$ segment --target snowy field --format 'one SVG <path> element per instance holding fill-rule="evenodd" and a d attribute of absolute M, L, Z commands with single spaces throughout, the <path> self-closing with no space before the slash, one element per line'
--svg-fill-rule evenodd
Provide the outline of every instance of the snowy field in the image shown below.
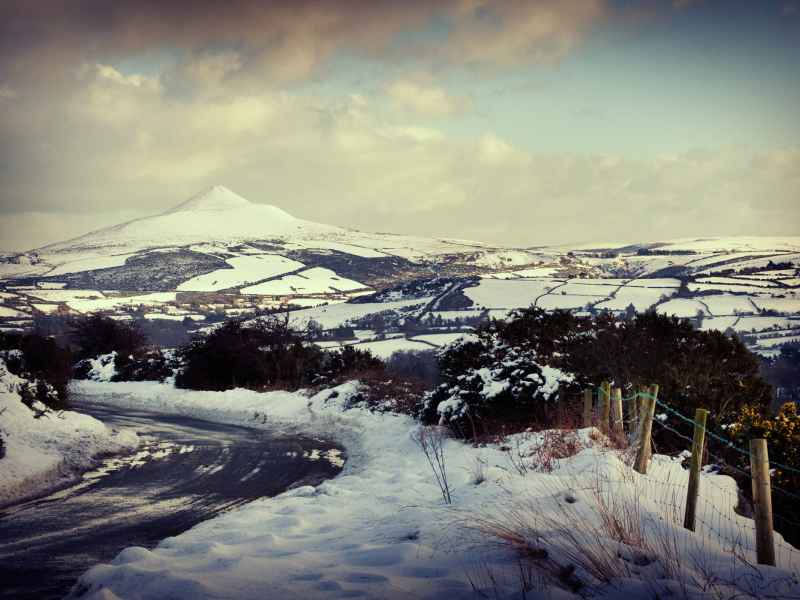
<path fill-rule="evenodd" d="M 719 290 L 727 292 L 744 293 L 756 295 L 766 293 L 774 293 L 782 288 L 774 285 L 769 285 L 769 282 L 761 282 L 754 286 L 752 282 L 738 281 L 723 283 L 706 283 L 703 279 L 695 283 L 691 283 L 687 286 L 690 292 L 706 292 L 715 290 Z"/>
<path fill-rule="evenodd" d="M 598 310 L 607 309 L 613 311 L 624 311 L 631 305 L 638 307 L 646 305 L 652 306 L 659 302 L 663 296 L 670 296 L 677 290 L 677 284 L 670 287 L 648 286 L 637 286 L 629 284 L 615 291 L 613 298 L 599 303 L 594 306 Z"/>
<path fill-rule="evenodd" d="M 768 263 L 777 261 L 784 262 L 789 262 L 795 265 L 800 265 L 800 254 L 796 254 L 795 253 L 782 255 L 778 258 L 774 257 L 768 258 L 756 258 L 735 263 L 734 267 L 738 270 L 748 268 L 754 268 L 759 269 L 767 267 Z M 700 274 L 720 270 L 720 267 L 710 267 L 703 269 L 698 269 L 695 274 Z"/>
<path fill-rule="evenodd" d="M 333 270 L 317 267 L 300 272 L 295 275 L 289 275 L 277 280 L 267 282 L 247 287 L 241 290 L 243 294 L 283 295 L 304 294 L 319 294 L 344 291 L 350 291 L 368 287 L 358 282 L 339 277 Z"/>
<path fill-rule="evenodd" d="M 523 278 L 550 277 L 558 270 L 556 268 L 548 267 L 535 268 L 525 269 L 501 273 L 495 273 L 483 276 L 484 278 L 505 279 Z"/>
<path fill-rule="evenodd" d="M 394 351 L 422 350 L 431 350 L 436 348 L 435 344 L 425 343 L 414 338 L 409 339 L 402 337 L 381 341 L 375 341 L 360 343 L 354 347 L 363 350 L 368 350 L 375 356 L 383 360 L 388 359 Z M 439 336 L 430 336 L 432 338 Z"/>
<path fill-rule="evenodd" d="M 541 296 L 565 284 L 565 280 L 547 279 L 521 279 L 505 280 L 483 279 L 479 286 L 465 289 L 464 293 L 476 306 L 493 308 L 510 309 L 530 306 Z"/>
<path fill-rule="evenodd" d="M 226 263 L 230 265 L 232 269 L 219 269 L 207 274 L 193 278 L 178 286 L 177 291 L 214 291 L 231 288 L 237 288 L 266 279 L 304 268 L 305 264 L 277 255 L 263 253 L 265 254 L 252 254 L 227 259 Z"/>
<path fill-rule="evenodd" d="M 342 303 L 312 308 L 296 312 L 292 315 L 300 322 L 312 320 L 320 324 L 325 328 L 333 328 L 348 321 L 362 318 L 374 314 L 378 314 L 383 311 L 394 310 L 402 312 L 408 311 L 412 312 L 415 307 L 423 308 L 427 303 L 425 299 L 411 299 L 396 302 L 376 304 L 356 304 Z M 480 313 L 469 313 L 475 315 Z"/>
<path fill-rule="evenodd" d="M 161 292 L 134 296 L 111 298 L 102 298 L 82 300 L 79 299 L 67 301 L 67 305 L 71 308 L 82 313 L 87 313 L 96 312 L 100 310 L 110 310 L 128 304 L 137 306 L 142 305 L 155 307 L 170 302 L 174 302 L 176 298 L 176 293 L 172 292 Z"/>
<path fill-rule="evenodd" d="M 748 285 L 761 288 L 780 287 L 775 283 L 767 278 L 766 280 L 762 274 L 761 278 L 754 278 L 745 276 L 727 277 L 704 277 L 697 280 L 696 284 L 715 284 L 721 287 L 715 289 L 726 289 L 726 286 L 735 285 Z M 689 289 L 692 288 L 690 283 Z"/>
<path fill-rule="evenodd" d="M 70 273 L 75 273 L 124 266 L 128 258 L 136 256 L 135 253 L 106 256 L 99 256 L 67 263 L 55 268 L 45 274 L 49 277 Z"/>
<path fill-rule="evenodd" d="M 323 349 L 337 349 L 344 345 L 352 345 L 360 350 L 368 350 L 376 357 L 386 361 L 395 351 L 406 351 L 433 350 L 453 337 L 454 334 L 445 334 L 442 335 L 418 336 L 410 339 L 403 336 L 396 336 L 383 340 L 375 341 L 371 339 L 364 341 L 347 341 L 341 343 L 337 341 L 324 341 L 316 343 Z M 421 341 L 423 337 L 433 340 L 441 338 L 440 343 Z M 362 333 L 374 335 L 373 331 L 365 331 Z"/>
<path fill-rule="evenodd" d="M 39 289 L 33 290 L 27 293 L 31 297 L 38 298 L 44 301 L 56 302 L 56 303 L 90 299 L 94 300 L 106 298 L 102 292 L 93 290 L 73 290 L 51 289 Z"/>
<path fill-rule="evenodd" d="M 191 416 L 211 421 L 332 437 L 345 445 L 348 456 L 341 475 L 316 487 L 302 486 L 271 499 L 262 500 L 199 525 L 184 534 L 165 539 L 155 549 L 127 548 L 110 564 L 95 566 L 82 576 L 70 598 L 90 600 L 241 600 L 254 598 L 321 599 L 354 597 L 396 599 L 545 599 L 610 598 L 628 600 L 654 598 L 800 598 L 798 553 L 776 536 L 778 568 L 755 565 L 753 523 L 732 511 L 737 499 L 734 480 L 722 475 L 703 473 L 697 515 L 716 529 L 699 522 L 696 534 L 682 528 L 683 497 L 687 476 L 678 459 L 656 455 L 646 477 L 630 471 L 625 454 L 602 449 L 587 429 L 571 435 L 583 449 L 569 459 L 543 460 L 551 435 L 523 434 L 508 439 L 506 450 L 498 446 L 475 448 L 423 429 L 408 417 L 341 408 L 356 384 L 350 383 L 309 397 L 299 393 L 275 392 L 264 394 L 243 390 L 224 392 L 188 392 L 157 384 L 84 382 L 81 390 L 108 404 Z M 562 562 L 571 542 L 577 540 L 591 559 L 607 561 L 609 577 L 602 581 L 580 563 L 566 582 L 549 578 L 563 589 L 538 590 L 539 579 L 533 572 L 533 590 L 522 592 L 521 575 L 530 579 L 531 573 L 518 567 L 518 557 L 532 557 L 522 563 L 534 569 L 538 561 Z M 452 504 L 446 503 L 439 481 L 415 438 L 421 436 L 433 447 L 440 447 Z M 514 541 L 507 534 L 518 525 L 522 533 L 526 524 L 535 535 Z M 624 525 L 614 533 L 602 523 L 611 514 Z M 738 559 L 725 546 L 736 535 Z M 585 585 L 577 594 L 568 589 L 574 580 Z"/>

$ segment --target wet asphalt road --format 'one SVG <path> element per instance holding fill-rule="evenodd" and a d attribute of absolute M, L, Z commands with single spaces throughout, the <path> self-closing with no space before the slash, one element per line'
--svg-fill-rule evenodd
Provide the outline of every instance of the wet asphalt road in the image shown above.
<path fill-rule="evenodd" d="M 132 428 L 146 441 L 135 455 L 105 459 L 98 470 L 87 473 L 81 483 L 46 497 L 0 510 L 0 598 L 40 600 L 62 598 L 71 590 L 80 575 L 96 563 L 109 563 L 123 549 L 130 546 L 155 547 L 161 539 L 184 532 L 196 524 L 248 502 L 280 493 L 294 485 L 316 484 L 339 473 L 344 452 L 340 445 L 310 437 L 274 435 L 267 432 L 205 422 L 187 418 L 111 408 L 101 405 L 81 404 L 77 411 L 92 415 L 113 428 Z"/>

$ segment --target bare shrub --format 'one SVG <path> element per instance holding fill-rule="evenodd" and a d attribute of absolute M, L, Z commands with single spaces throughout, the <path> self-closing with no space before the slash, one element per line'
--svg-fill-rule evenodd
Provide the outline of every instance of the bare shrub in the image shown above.
<path fill-rule="evenodd" d="M 135 322 L 125 322 L 101 315 L 92 315 L 75 321 L 70 324 L 71 329 L 69 337 L 73 345 L 78 347 L 77 359 L 93 358 L 116 351 L 119 355 L 135 355 L 147 349 L 149 345 L 147 337 L 141 330 L 140 325 Z"/>
<path fill-rule="evenodd" d="M 261 317 L 247 324 L 238 320 L 229 321 L 205 335 L 198 335 L 175 353 L 182 365 L 175 378 L 176 387 L 187 389 L 222 391 L 239 387 L 260 388 L 282 382 L 296 389 L 312 379 L 322 357 L 321 351 L 310 342 L 308 331 L 294 328 L 287 312 L 282 315 L 272 315 Z"/>
<path fill-rule="evenodd" d="M 437 480 L 446 504 L 452 504 L 450 487 L 448 483 L 444 455 L 444 441 L 449 431 L 447 427 L 434 425 L 432 426 L 421 426 L 417 431 L 412 434 L 412 438 L 424 452 Z"/>
<path fill-rule="evenodd" d="M 430 349 L 428 350 L 400 350 L 394 351 L 386 362 L 386 367 L 387 371 L 400 374 L 401 375 L 423 381 L 433 387 L 440 385 L 443 381 L 441 375 L 436 367 L 436 362 L 437 349 Z"/>

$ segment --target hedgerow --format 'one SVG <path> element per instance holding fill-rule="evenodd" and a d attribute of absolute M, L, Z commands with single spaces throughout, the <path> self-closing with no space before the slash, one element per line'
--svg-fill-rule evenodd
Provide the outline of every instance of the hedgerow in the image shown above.
<path fill-rule="evenodd" d="M 658 409 L 671 428 L 654 428 L 654 441 L 666 450 L 685 445 L 670 429 L 691 437 L 691 425 L 670 410 L 691 419 L 697 407 L 709 410 L 708 426 L 713 430 L 734 422 L 742 407 L 749 406 L 762 415 L 770 414 L 771 386 L 758 376 L 759 362 L 735 336 L 729 338 L 719 331 L 699 331 L 688 321 L 654 312 L 635 313 L 631 319 L 602 314 L 594 319 L 574 316 L 567 311 L 546 312 L 537 307 L 510 312 L 505 320 L 493 319 L 477 328 L 473 335 L 466 336 L 441 350 L 437 357 L 437 364 L 445 382 L 426 396 L 420 415 L 425 422 L 447 423 L 463 435 L 471 437 L 497 423 L 509 431 L 524 429 L 529 422 L 546 422 L 555 415 L 549 409 L 559 385 L 568 393 L 590 386 L 597 387 L 604 379 L 631 394 L 641 385 L 655 383 L 660 386 L 659 399 L 667 408 Z"/>

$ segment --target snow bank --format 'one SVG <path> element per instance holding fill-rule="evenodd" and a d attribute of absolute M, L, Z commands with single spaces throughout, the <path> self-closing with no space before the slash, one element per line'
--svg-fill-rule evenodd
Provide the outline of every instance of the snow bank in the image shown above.
<path fill-rule="evenodd" d="M 0 459 L 0 506 L 4 506 L 29 497 L 33 497 L 74 482 L 81 473 L 92 467 L 94 457 L 102 455 L 133 451 L 140 444 L 134 431 L 109 431 L 103 423 L 89 416 L 74 412 L 50 413 L 37 419 L 33 418 L 35 413 L 22 403 L 16 390 L 24 381 L 6 371 L 4 362 L 0 359 L 0 431 L 6 446 L 6 455 Z M 36 408 L 45 408 L 37 403 Z"/>
<path fill-rule="evenodd" d="M 242 390 L 223 392 L 189 392 L 158 384 L 82 382 L 82 391 L 97 401 L 134 408 L 187 415 L 224 423 L 334 437 L 347 446 L 348 458 L 341 475 L 316 487 L 304 486 L 202 523 L 185 533 L 162 541 L 155 549 L 127 548 L 111 564 L 97 565 L 83 575 L 69 599 L 243 599 L 258 598 L 307 599 L 356 597 L 397 599 L 572 598 L 600 596 L 618 598 L 650 598 L 657 594 L 701 599 L 704 570 L 735 583 L 753 585 L 753 595 L 718 581 L 710 585 L 717 597 L 754 597 L 765 591 L 779 597 L 797 597 L 798 554 L 787 554 L 785 542 L 778 552 L 779 568 L 746 565 L 725 549 L 725 537 L 745 541 L 735 549 L 749 562 L 755 563 L 752 522 L 735 514 L 736 486 L 727 476 L 703 473 L 698 514 L 703 521 L 695 534 L 681 528 L 684 490 L 688 476 L 678 460 L 656 455 L 646 477 L 630 471 L 622 454 L 598 448 L 596 431 L 512 435 L 504 447 L 473 448 L 439 434 L 444 429 L 421 428 L 410 418 L 389 414 L 377 415 L 358 408 L 343 410 L 344 401 L 356 389 L 353 382 L 309 397 L 301 393 L 274 392 L 263 394 Z M 555 542 L 569 537 L 554 537 L 564 516 L 577 518 L 567 524 L 611 564 L 610 578 L 600 581 L 579 569 L 573 573 L 587 585 L 577 593 L 561 590 L 523 592 L 517 554 L 503 538 L 487 533 L 486 524 L 521 521 L 515 531 L 524 531 L 525 519 L 549 518 L 551 523 L 528 541 L 550 546 L 553 561 L 566 551 Z M 605 526 L 604 514 L 624 508 L 632 531 L 624 535 Z M 659 535 L 666 536 L 684 561 L 674 569 L 674 560 L 659 551 Z M 416 441 L 423 431 L 428 448 L 440 448 L 442 463 L 431 462 Z M 572 458 L 553 459 L 553 446 L 572 449 Z M 650 539 L 636 547 L 627 543 L 638 530 Z M 708 511 L 724 511 L 725 519 L 709 519 Z M 453 504 L 444 504 L 443 476 Z"/>

